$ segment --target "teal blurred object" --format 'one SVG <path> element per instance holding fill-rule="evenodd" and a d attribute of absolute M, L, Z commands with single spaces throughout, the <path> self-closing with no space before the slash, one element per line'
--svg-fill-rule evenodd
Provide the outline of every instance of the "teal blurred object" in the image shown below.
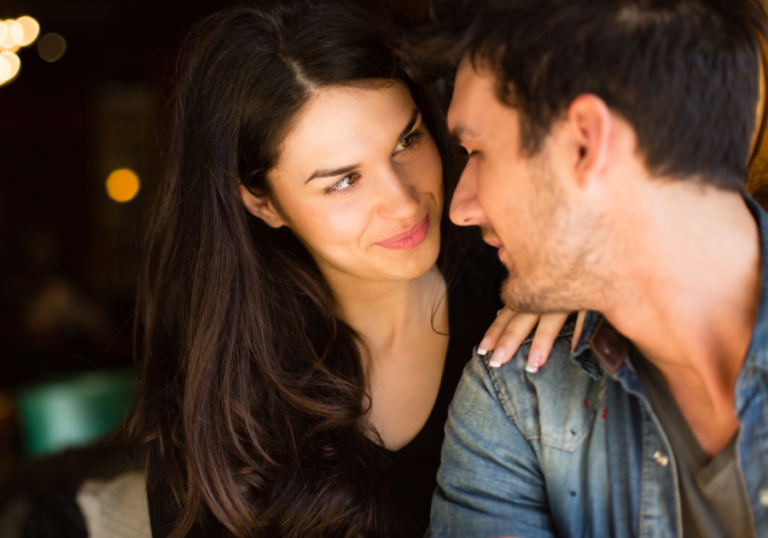
<path fill-rule="evenodd" d="M 136 379 L 132 369 L 82 374 L 26 388 L 18 392 L 15 399 L 19 415 L 26 453 L 31 456 L 42 456 L 72 447 L 87 445 L 114 431 L 125 418 L 134 401 Z"/>

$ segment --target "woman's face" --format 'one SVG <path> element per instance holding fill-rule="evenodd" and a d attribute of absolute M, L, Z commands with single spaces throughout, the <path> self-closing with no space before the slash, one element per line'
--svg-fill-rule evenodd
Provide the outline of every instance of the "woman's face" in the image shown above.
<path fill-rule="evenodd" d="M 318 91 L 302 110 L 281 146 L 279 163 L 268 176 L 273 192 L 271 200 L 257 199 L 241 188 L 247 208 L 272 226 L 286 225 L 297 235 L 313 256 L 326 277 L 335 280 L 345 275 L 367 280 L 399 280 L 416 278 L 429 270 L 437 259 L 440 243 L 440 223 L 443 207 L 442 164 L 437 147 L 426 127 L 407 87 L 402 82 L 390 85 L 365 88 L 334 87 Z"/>

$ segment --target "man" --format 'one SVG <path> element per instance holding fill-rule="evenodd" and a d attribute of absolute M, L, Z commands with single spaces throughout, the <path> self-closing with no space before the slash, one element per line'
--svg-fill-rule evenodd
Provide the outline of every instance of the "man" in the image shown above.
<path fill-rule="evenodd" d="M 470 13 L 454 17 L 428 42 L 425 54 L 460 61 L 447 123 L 470 157 L 450 208 L 455 224 L 479 226 L 510 272 L 501 294 L 511 308 L 529 312 L 591 311 L 573 352 L 564 332 L 543 369 L 525 368 L 526 345 L 512 360 L 496 369 L 491 355 L 470 362 L 452 406 L 432 514 L 432 535 L 471 537 L 617 536 L 768 537 L 768 260 L 760 254 L 768 248 L 768 216 L 746 195 L 744 187 L 758 95 L 759 31 L 765 35 L 765 12 L 758 0 L 478 0 L 468 3 Z"/>

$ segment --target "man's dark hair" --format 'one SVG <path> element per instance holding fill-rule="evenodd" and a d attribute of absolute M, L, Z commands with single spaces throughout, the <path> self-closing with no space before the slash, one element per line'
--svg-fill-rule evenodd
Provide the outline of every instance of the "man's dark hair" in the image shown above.
<path fill-rule="evenodd" d="M 529 155 L 537 153 L 553 124 L 578 95 L 595 94 L 635 127 L 639 148 L 651 173 L 682 179 L 696 177 L 721 188 L 743 191 L 754 129 L 759 88 L 760 37 L 766 33 L 766 12 L 760 0 L 435 0 L 432 6 L 433 24 L 410 45 L 420 67 L 455 65 L 464 57 L 487 60 L 497 75 L 499 99 L 520 111 L 523 152 Z"/>

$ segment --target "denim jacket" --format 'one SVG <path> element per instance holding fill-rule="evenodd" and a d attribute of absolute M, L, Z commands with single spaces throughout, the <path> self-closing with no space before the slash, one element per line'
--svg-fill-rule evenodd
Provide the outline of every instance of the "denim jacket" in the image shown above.
<path fill-rule="evenodd" d="M 478 537 L 515 536 L 527 538 L 552 537 L 682 537 L 681 505 L 675 461 L 668 441 L 628 357 L 627 341 L 598 313 L 589 313 L 576 351 L 569 352 L 573 325 L 566 326 L 557 340 L 546 366 L 533 376 L 525 372 L 525 361 L 531 345 L 528 340 L 513 359 L 497 370 L 488 366 L 486 359 L 475 355 L 467 366 L 450 410 L 431 518 L 431 534 L 436 537 Z M 758 536 L 768 537 L 768 300 L 768 257 L 762 256 L 761 295 L 751 344 L 736 386 L 736 409 L 740 423 L 737 439 L 737 456 Z M 746 200 L 760 228 L 761 252 L 768 252 L 768 216 L 754 201 Z"/>

